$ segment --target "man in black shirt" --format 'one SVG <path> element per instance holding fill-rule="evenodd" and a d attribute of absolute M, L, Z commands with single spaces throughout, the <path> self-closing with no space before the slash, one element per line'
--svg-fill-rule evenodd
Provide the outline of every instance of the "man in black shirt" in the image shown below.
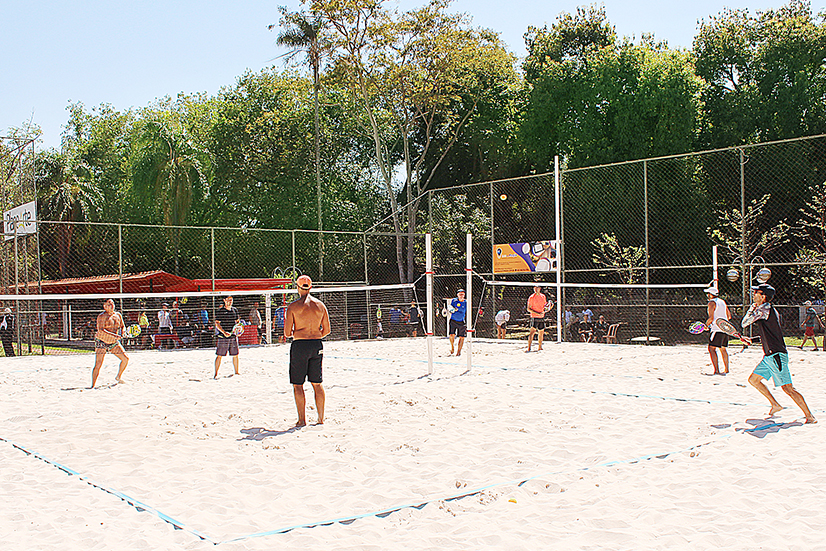
<path fill-rule="evenodd" d="M 775 295 L 775 288 L 765 283 L 752 288 L 753 303 L 742 322 L 743 327 L 753 323 L 758 332 L 764 353 L 764 358 L 757 366 L 749 377 L 748 382 L 768 399 L 771 405 L 769 416 L 773 415 L 783 408 L 773 396 L 762 380 L 772 378 L 776 387 L 780 385 L 784 392 L 792 398 L 805 415 L 806 423 L 816 423 L 817 421 L 809 409 L 803 396 L 793 387 L 789 367 L 788 356 L 778 314 L 770 303 Z M 747 344 L 751 344 L 753 340 L 746 337 L 741 337 Z"/>
<path fill-rule="evenodd" d="M 410 307 L 408 311 L 408 319 L 407 323 L 412 337 L 417 337 L 417 331 L 420 321 L 420 312 L 414 299 L 411 303 Z"/>
<path fill-rule="evenodd" d="M 217 347 L 216 351 L 215 370 L 214 378 L 217 378 L 222 359 L 228 353 L 232 358 L 235 374 L 239 374 L 239 349 L 237 336 L 232 333 L 233 328 L 240 318 L 237 309 L 232 306 L 233 302 L 233 296 L 227 296 L 223 298 L 224 306 L 216 311 L 215 318 L 216 339 Z"/>

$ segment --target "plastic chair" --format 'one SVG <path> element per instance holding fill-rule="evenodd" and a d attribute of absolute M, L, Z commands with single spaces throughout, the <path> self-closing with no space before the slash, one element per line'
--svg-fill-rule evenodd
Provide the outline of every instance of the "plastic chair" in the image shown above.
<path fill-rule="evenodd" d="M 607 333 L 603 337 L 607 345 L 612 343 L 616 344 L 617 340 L 616 337 L 618 329 L 621 324 L 618 323 L 614 324 L 610 324 Z"/>

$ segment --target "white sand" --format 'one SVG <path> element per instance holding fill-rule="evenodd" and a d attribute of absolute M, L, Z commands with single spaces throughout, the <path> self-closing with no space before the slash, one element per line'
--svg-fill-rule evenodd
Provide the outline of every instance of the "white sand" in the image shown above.
<path fill-rule="evenodd" d="M 704 375 L 712 370 L 705 347 L 642 347 L 550 343 L 542 353 L 523 354 L 524 343 L 474 343 L 475 369 L 465 374 L 465 358 L 438 357 L 434 375 L 426 376 L 425 339 L 326 343 L 327 424 L 294 430 L 295 406 L 287 375 L 287 346 L 241 350 L 241 376 L 229 377 L 232 363 L 225 359 L 219 380 L 212 380 L 213 351 L 132 352 L 125 384 L 112 386 L 118 360 L 108 356 L 96 389 L 89 390 L 92 356 L 0 359 L 0 546 L 3 550 L 328 549 L 372 550 L 389 549 L 725 549 L 826 549 L 826 425 L 823 353 L 790 351 L 794 382 L 822 423 L 803 426 L 801 413 L 780 389 L 773 393 L 787 409 L 767 422 L 768 404 L 745 380 L 761 355 L 757 349 L 732 356 L 732 373 L 727 377 Z M 307 384 L 308 421 L 316 422 L 312 391 Z M 436 351 L 446 354 L 447 341 L 435 340 Z M 161 515 L 184 527 L 178 530 Z"/>

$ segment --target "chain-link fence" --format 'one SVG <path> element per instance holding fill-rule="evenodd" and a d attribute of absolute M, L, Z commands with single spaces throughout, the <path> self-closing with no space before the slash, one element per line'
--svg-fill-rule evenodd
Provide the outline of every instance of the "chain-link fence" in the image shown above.
<path fill-rule="evenodd" d="M 135 274 L 158 271 L 198 282 L 197 290 L 212 290 L 219 279 L 292 278 L 303 272 L 320 282 L 366 284 L 417 283 L 415 294 L 424 301 L 424 233 L 433 235 L 434 301 L 438 306 L 465 284 L 465 235 L 473 234 L 473 270 L 481 278 L 471 291 L 475 317 L 493 333 L 492 316 L 501 308 L 504 295 L 487 291 L 482 280 L 555 282 L 555 272 L 494 273 L 493 260 L 497 245 L 517 243 L 530 245 L 557 238 L 555 174 L 543 174 L 432 190 L 364 232 L 155 226 L 38 220 L 36 234 L 7 235 L 0 249 L 0 286 L 4 294 L 40 294 L 47 285 L 62 280 L 70 293 L 72 279 L 102 279 L 98 292 L 159 292 L 150 280 L 146 289 L 124 289 L 123 284 Z M 706 283 L 712 279 L 712 246 L 718 246 L 720 295 L 739 313 L 749 300 L 748 288 L 760 269 L 769 268 L 779 304 L 795 308 L 809 300 L 818 308 L 823 299 L 826 252 L 826 135 L 807 138 L 584 168 L 559 167 L 560 242 L 554 253 L 563 283 L 678 285 Z M 680 328 L 687 317 L 702 317 L 705 296 L 693 288 L 663 292 L 630 292 L 584 287 L 567 288 L 560 299 L 575 312 L 596 309 L 624 324 L 624 341 L 637 336 L 658 336 L 667 342 L 682 342 Z M 7 198 L 10 183 L 2 189 L 7 207 L 34 196 L 23 181 L 15 183 L 29 195 Z M 36 319 L 19 319 L 20 327 L 37 326 Z M 25 170 L 14 177 L 26 179 Z"/>
<path fill-rule="evenodd" d="M 797 331 L 799 305 L 810 300 L 818 308 L 824 298 L 826 261 L 826 135 L 793 140 L 577 169 L 560 168 L 561 242 L 556 253 L 563 283 L 694 284 L 712 280 L 713 246 L 718 248 L 720 294 L 739 315 L 750 300 L 749 289 L 760 269 L 771 270 L 770 283 L 778 289 L 776 303 L 790 307 L 786 330 L 793 334 Z M 464 266 L 464 233 L 474 233 L 474 270 L 486 279 L 554 282 L 555 274 L 528 271 L 516 274 L 493 273 L 492 255 L 496 245 L 555 240 L 555 175 L 545 174 L 429 191 L 429 228 L 433 233 L 434 258 L 442 295 L 450 296 L 462 282 L 458 277 Z M 687 319 L 704 317 L 705 296 L 695 288 L 666 292 L 620 292 L 582 287 L 566 289 L 561 300 L 574 311 L 599 310 L 625 324 L 625 339 L 656 335 L 668 343 L 690 341 L 681 326 Z M 498 308 L 495 292 L 483 299 L 492 319 L 479 318 L 493 330 L 492 317 Z"/>

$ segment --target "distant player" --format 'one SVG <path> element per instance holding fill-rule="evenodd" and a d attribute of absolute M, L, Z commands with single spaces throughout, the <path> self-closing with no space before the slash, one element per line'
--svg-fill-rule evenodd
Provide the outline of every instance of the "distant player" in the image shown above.
<path fill-rule="evenodd" d="M 751 374 L 748 380 L 771 404 L 769 417 L 783 409 L 762 380 L 772 378 L 776 387 L 780 385 L 784 392 L 792 398 L 805 415 L 806 423 L 816 423 L 817 421 L 809 409 L 803 396 L 793 387 L 789 368 L 788 355 L 778 313 L 771 303 L 775 295 L 775 289 L 766 283 L 752 288 L 753 303 L 742 322 L 743 327 L 752 324 L 757 328 L 764 353 L 764 357 Z M 742 335 L 742 340 L 750 345 L 755 340 Z"/>
<path fill-rule="evenodd" d="M 495 317 L 495 321 L 497 332 L 497 339 L 505 339 L 506 337 L 507 324 L 510 318 L 510 310 L 500 310 Z"/>
<path fill-rule="evenodd" d="M 415 301 L 412 301 L 407 313 L 408 317 L 407 323 L 412 337 L 417 337 L 417 331 L 420 321 L 421 313 Z"/>
<path fill-rule="evenodd" d="M 729 373 L 729 360 L 727 352 L 728 335 L 717 326 L 716 321 L 720 319 L 730 320 L 731 316 L 728 306 L 719 296 L 718 289 L 712 285 L 704 290 L 708 299 L 708 306 L 707 310 L 708 318 L 705 325 L 710 329 L 710 335 L 708 349 L 715 375 Z M 717 353 L 718 349 L 723 360 L 724 370 L 721 374 L 719 369 Z"/>
<path fill-rule="evenodd" d="M 532 342 L 535 334 L 538 330 L 538 347 L 537 351 L 542 351 L 542 349 L 545 327 L 544 315 L 545 317 L 545 308 L 547 304 L 547 298 L 541 291 L 541 286 L 538 285 L 533 287 L 534 293 L 527 299 L 527 309 L 530 315 L 530 328 L 529 332 L 527 352 L 531 351 Z"/>
<path fill-rule="evenodd" d="M 97 324 L 95 336 L 95 364 L 93 370 L 91 388 L 94 388 L 106 353 L 111 352 L 120 359 L 120 365 L 116 380 L 119 384 L 123 382 L 122 376 L 127 366 L 129 359 L 120 341 L 123 336 L 125 326 L 122 316 L 115 309 L 115 302 L 111 299 L 107 299 L 103 304 L 104 312 L 97 316 Z"/>
<path fill-rule="evenodd" d="M 309 276 L 303 275 L 296 280 L 299 298 L 288 306 L 285 316 L 284 334 L 288 338 L 293 337 L 290 352 L 290 381 L 294 389 L 294 395 L 298 416 L 297 426 L 306 426 L 304 382 L 308 379 L 313 387 L 318 418 L 318 424 L 324 424 L 325 402 L 326 397 L 322 382 L 323 338 L 331 332 L 329 316 L 326 306 L 319 300 L 311 296 L 312 281 Z"/>
<path fill-rule="evenodd" d="M 216 353 L 214 378 L 217 379 L 219 370 L 223 357 L 229 354 L 232 358 L 235 374 L 239 375 L 239 345 L 237 335 L 233 334 L 233 327 L 239 322 L 240 318 L 238 311 L 233 305 L 233 296 L 227 296 L 223 298 L 224 306 L 216 310 L 215 316 L 216 340 Z"/>
<path fill-rule="evenodd" d="M 467 303 L 465 299 L 465 292 L 462 288 L 457 291 L 457 297 L 451 300 L 449 309 L 450 313 L 448 331 L 451 348 L 450 354 L 454 354 L 454 341 L 457 336 L 458 340 L 456 351 L 456 356 L 460 355 L 466 335 L 466 315 Z"/>

